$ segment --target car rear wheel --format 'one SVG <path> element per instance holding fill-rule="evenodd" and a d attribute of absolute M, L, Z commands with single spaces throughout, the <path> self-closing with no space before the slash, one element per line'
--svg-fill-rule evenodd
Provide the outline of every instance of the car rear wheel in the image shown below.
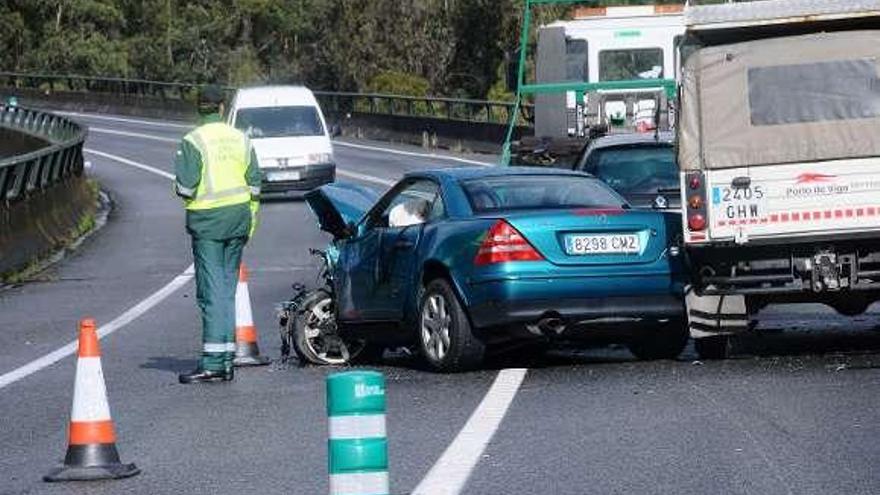
<path fill-rule="evenodd" d="M 648 330 L 627 344 L 631 353 L 642 360 L 674 359 L 683 351 L 687 344 L 689 336 L 687 325 L 681 319 L 674 319 L 664 323 L 658 323 L 656 327 Z"/>
<path fill-rule="evenodd" d="M 448 282 L 442 279 L 438 279 L 429 283 L 425 288 L 420 299 L 417 333 L 420 351 L 428 365 L 434 370 L 444 372 L 456 372 L 474 368 L 481 363 L 485 352 L 485 345 L 473 335 L 470 323 L 454 291 Z"/>

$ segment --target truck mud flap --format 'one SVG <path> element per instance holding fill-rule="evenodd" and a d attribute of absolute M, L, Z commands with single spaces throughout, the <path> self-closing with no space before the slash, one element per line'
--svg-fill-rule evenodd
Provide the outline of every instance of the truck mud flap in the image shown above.
<path fill-rule="evenodd" d="M 699 296 L 689 285 L 686 289 L 685 300 L 688 314 L 688 324 L 691 337 L 700 338 L 722 335 L 731 335 L 746 331 L 749 327 L 749 318 L 746 307 L 745 296 L 741 295 L 709 295 Z"/>

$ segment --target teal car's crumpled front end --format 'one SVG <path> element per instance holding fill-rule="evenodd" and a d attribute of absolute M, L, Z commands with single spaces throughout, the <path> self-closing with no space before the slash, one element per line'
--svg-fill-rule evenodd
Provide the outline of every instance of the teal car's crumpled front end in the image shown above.
<path fill-rule="evenodd" d="M 357 223 L 376 201 L 379 197 L 379 193 L 370 188 L 350 183 L 335 183 L 310 190 L 305 196 L 306 202 L 317 218 L 321 229 L 331 234 L 337 239 L 346 238 L 353 234 Z"/>

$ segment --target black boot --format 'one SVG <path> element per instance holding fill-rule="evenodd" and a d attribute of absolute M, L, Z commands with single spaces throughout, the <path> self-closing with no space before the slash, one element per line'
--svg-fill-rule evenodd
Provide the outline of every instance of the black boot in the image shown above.
<path fill-rule="evenodd" d="M 227 381 L 231 379 L 232 376 L 223 371 L 204 370 L 200 368 L 198 368 L 188 373 L 183 373 L 179 375 L 179 381 L 181 384 L 200 383 L 205 383 Z"/>

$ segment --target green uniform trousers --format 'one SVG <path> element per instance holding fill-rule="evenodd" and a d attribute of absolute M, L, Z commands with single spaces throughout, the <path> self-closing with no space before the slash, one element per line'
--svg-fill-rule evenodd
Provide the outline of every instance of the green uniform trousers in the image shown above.
<path fill-rule="evenodd" d="M 201 312 L 203 331 L 203 346 L 200 367 L 205 370 L 218 371 L 226 371 L 232 369 L 235 352 L 235 297 L 242 254 L 247 238 L 239 237 L 222 240 L 205 239 L 193 236 L 192 241 L 197 292 L 197 301 Z"/>

